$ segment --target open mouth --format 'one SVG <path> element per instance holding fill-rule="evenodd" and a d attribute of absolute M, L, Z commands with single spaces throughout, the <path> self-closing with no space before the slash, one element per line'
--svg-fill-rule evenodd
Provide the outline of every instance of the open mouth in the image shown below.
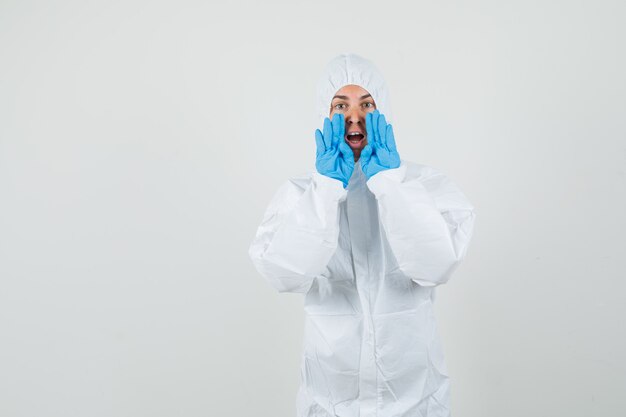
<path fill-rule="evenodd" d="M 361 133 L 357 132 L 353 132 L 348 134 L 347 134 L 345 138 L 348 144 L 352 146 L 357 146 L 361 145 L 365 138 L 365 136 Z"/>

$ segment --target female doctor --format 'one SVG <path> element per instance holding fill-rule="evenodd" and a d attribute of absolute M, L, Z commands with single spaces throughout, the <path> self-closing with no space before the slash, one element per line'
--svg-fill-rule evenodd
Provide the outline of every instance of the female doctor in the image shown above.
<path fill-rule="evenodd" d="M 446 283 L 465 256 L 473 232 L 474 208 L 455 183 L 434 168 L 400 159 L 393 132 L 387 87 L 382 76 L 370 61 L 353 54 L 341 54 L 328 64 L 317 86 L 318 113 L 321 129 L 314 132 L 317 146 L 315 171 L 289 179 L 279 188 L 266 211 L 248 252 L 257 270 L 277 291 L 302 293 L 304 297 L 305 329 L 301 368 L 301 382 L 296 403 L 298 417 L 444 417 L 450 415 L 450 385 L 433 312 L 435 290 L 438 285 Z"/>

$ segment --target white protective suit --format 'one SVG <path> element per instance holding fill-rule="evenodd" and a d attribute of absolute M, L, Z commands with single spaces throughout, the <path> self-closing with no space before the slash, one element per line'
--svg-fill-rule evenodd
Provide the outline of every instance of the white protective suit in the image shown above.
<path fill-rule="evenodd" d="M 428 166 L 401 160 L 401 167 L 377 173 L 367 181 L 358 161 L 346 190 L 340 181 L 320 174 L 314 169 L 304 175 L 293 177 L 281 186 L 268 207 L 248 252 L 257 270 L 277 291 L 302 293 L 304 297 L 305 319 L 304 350 L 301 365 L 301 383 L 297 400 L 297 417 L 449 417 L 449 382 L 433 311 L 435 286 L 446 283 L 465 255 L 472 234 L 475 215 L 472 205 L 455 184 L 442 173 Z M 318 84 L 318 112 L 320 124 L 329 115 L 331 99 L 338 89 L 349 84 L 359 85 L 371 94 L 379 111 L 391 120 L 387 89 L 381 75 L 369 61 L 352 54 L 343 54 L 331 61 Z M 402 137 L 397 147 L 402 157 Z"/>

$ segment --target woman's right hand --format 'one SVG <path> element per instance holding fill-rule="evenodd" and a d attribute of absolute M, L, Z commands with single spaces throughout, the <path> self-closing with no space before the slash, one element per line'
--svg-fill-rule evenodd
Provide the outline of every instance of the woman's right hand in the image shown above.
<path fill-rule="evenodd" d="M 318 128 L 315 133 L 317 149 L 316 154 L 316 168 L 320 174 L 336 179 L 342 182 L 346 189 L 355 165 L 353 151 L 344 139 L 345 129 L 345 123 L 343 114 L 334 114 L 332 121 L 328 118 L 324 118 L 323 134 Z"/>

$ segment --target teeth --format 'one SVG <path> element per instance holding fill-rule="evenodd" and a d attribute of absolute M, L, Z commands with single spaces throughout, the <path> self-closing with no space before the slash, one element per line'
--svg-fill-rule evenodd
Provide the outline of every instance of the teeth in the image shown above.
<path fill-rule="evenodd" d="M 360 133 L 358 132 L 352 132 L 347 135 L 349 136 L 360 135 Z"/>

